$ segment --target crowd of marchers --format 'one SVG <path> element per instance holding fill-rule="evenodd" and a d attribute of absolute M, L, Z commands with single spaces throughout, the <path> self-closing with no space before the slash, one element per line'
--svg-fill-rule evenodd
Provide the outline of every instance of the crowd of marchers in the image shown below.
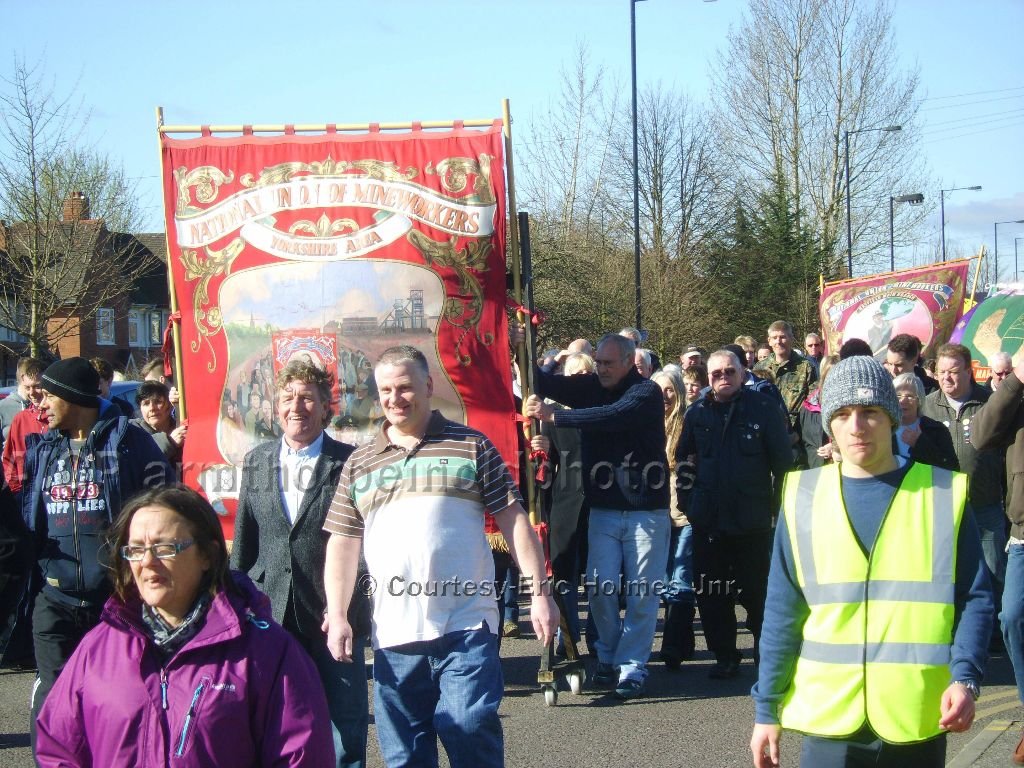
<path fill-rule="evenodd" d="M 540 427 L 522 438 L 521 472 L 536 471 L 549 531 L 546 553 L 523 508 L 522 486 L 488 437 L 432 408 L 433 380 L 427 359 L 413 346 L 392 347 L 371 363 L 380 428 L 356 447 L 331 436 L 333 375 L 307 360 L 292 360 L 266 384 L 275 422 L 269 438 L 245 453 L 231 546 L 208 500 L 179 483 L 188 425 L 176 421 L 177 393 L 158 365 L 137 392 L 140 419 L 109 398 L 110 365 L 78 358 L 18 364 L 18 393 L 0 403 L 5 478 L 0 494 L 0 638 L 5 662 L 35 665 L 30 719 L 34 759 L 43 765 L 366 765 L 369 714 L 366 654 L 372 648 L 375 731 L 387 766 L 437 766 L 439 742 L 453 766 L 503 766 L 501 638 L 519 634 L 518 610 L 527 605 L 533 633 L 559 657 L 586 650 L 589 686 L 621 700 L 642 698 L 653 667 L 675 672 L 695 653 L 698 626 L 714 659 L 706 686 L 742 674 L 736 605 L 753 637 L 754 765 L 778 765 L 784 728 L 803 733 L 801 765 L 943 765 L 947 733 L 969 729 L 990 651 L 1009 654 L 1024 702 L 1024 366 L 1004 356 L 991 360 L 992 378 L 976 383 L 966 347 L 945 343 L 925 362 L 915 336 L 848 341 L 827 357 L 819 334 L 807 334 L 799 351 L 789 322 L 768 326 L 764 345 L 747 335 L 710 352 L 691 345 L 666 364 L 630 328 L 548 351 L 538 361 L 521 409 Z M 472 584 L 472 589 L 379 588 L 393 585 Z M 1024 765 L 1024 741 L 1013 758 Z"/>

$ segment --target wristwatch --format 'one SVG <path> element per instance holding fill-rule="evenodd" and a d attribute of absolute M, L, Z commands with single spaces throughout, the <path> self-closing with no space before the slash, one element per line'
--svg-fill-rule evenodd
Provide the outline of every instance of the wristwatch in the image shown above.
<path fill-rule="evenodd" d="M 969 680 L 956 680 L 951 684 L 961 686 L 967 689 L 971 695 L 974 701 L 977 701 L 980 695 L 980 689 L 977 683 Z"/>

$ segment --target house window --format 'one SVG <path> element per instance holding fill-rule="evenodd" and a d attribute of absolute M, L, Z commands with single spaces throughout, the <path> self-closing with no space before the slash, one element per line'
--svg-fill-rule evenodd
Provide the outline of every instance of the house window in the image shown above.
<path fill-rule="evenodd" d="M 130 310 L 128 319 L 129 347 L 138 347 L 145 346 L 145 327 L 143 323 L 143 314 L 137 310 Z"/>
<path fill-rule="evenodd" d="M 159 310 L 150 312 L 149 319 L 149 346 L 156 346 L 158 347 L 162 345 L 162 333 L 163 329 L 161 313 Z"/>
<path fill-rule="evenodd" d="M 114 310 L 110 308 L 99 308 L 97 312 L 96 320 L 97 324 L 96 331 L 96 341 L 98 345 L 113 345 L 116 343 L 115 336 L 115 327 Z"/>

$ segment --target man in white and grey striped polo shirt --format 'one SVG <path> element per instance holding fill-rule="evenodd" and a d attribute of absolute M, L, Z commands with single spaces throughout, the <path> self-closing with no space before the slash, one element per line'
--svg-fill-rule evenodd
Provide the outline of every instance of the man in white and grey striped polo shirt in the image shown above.
<path fill-rule="evenodd" d="M 440 737 L 452 766 L 503 766 L 503 736 L 497 711 L 504 689 L 497 647 L 498 622 L 492 556 L 484 534 L 484 514 L 494 515 L 531 592 L 531 620 L 539 640 L 548 643 L 557 625 L 557 614 L 545 577 L 543 553 L 504 461 L 488 438 L 474 430 L 449 421 L 431 407 L 433 384 L 425 355 L 411 346 L 386 349 L 374 370 L 385 421 L 374 442 L 358 449 L 347 462 L 323 528 L 329 533 L 325 573 L 328 645 L 333 655 L 343 661 L 351 658 L 351 631 L 345 615 L 354 589 L 361 543 L 372 583 L 360 586 L 374 592 L 373 630 L 376 726 L 382 755 L 387 765 L 436 764 L 436 737 Z"/>

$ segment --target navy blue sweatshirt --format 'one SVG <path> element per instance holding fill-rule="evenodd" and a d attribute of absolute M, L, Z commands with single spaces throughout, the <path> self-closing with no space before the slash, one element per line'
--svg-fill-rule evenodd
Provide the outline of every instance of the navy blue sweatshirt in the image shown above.
<path fill-rule="evenodd" d="M 554 426 L 580 429 L 581 434 L 585 497 L 591 507 L 630 510 L 669 509 L 670 497 L 665 446 L 664 401 L 660 387 L 632 369 L 615 388 L 609 389 L 602 387 L 596 374 L 561 376 L 537 369 L 536 382 L 537 394 L 570 407 L 554 413 Z"/>
<path fill-rule="evenodd" d="M 809 614 L 809 608 L 796 581 L 795 564 L 785 516 L 780 513 L 776 530 L 760 646 L 759 678 L 751 692 L 755 702 L 755 723 L 778 724 L 778 707 L 792 680 L 802 640 L 802 628 Z M 959 529 L 956 554 L 954 636 L 951 648 L 950 681 L 963 680 L 980 684 L 987 659 L 987 650 L 994 618 L 994 607 L 989 579 L 984 563 L 978 530 L 972 513 L 968 504 Z M 866 551 L 871 551 L 885 514 L 895 493 L 912 462 L 907 462 L 896 470 L 876 477 L 858 478 L 841 477 L 843 500 L 855 534 Z"/>

